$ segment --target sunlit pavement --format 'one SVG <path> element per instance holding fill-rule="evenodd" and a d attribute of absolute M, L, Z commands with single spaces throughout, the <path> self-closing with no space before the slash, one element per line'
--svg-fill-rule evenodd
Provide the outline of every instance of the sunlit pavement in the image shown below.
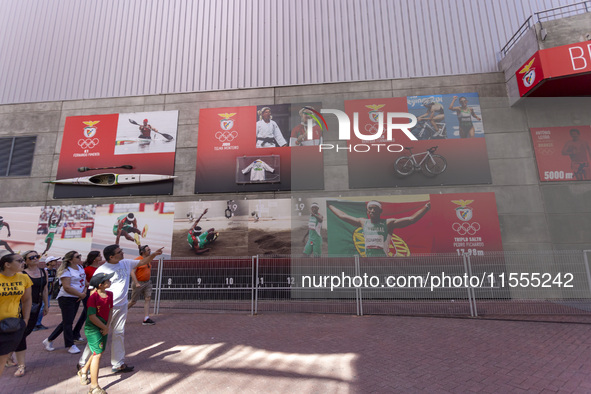
<path fill-rule="evenodd" d="M 272 392 L 277 393 L 414 392 L 591 392 L 591 324 L 581 324 L 408 317 L 265 313 L 259 316 L 231 313 L 196 313 L 192 311 L 166 311 L 154 318 L 156 326 L 141 326 L 142 308 L 137 306 L 130 311 L 126 328 L 127 363 L 136 367 L 133 373 L 117 375 L 110 372 L 110 342 L 101 364 L 99 384 L 110 393 L 149 393 Z M 13 377 L 15 368 L 6 368 L 0 380 L 0 393 L 85 393 L 89 386 L 81 386 L 74 372 L 78 356 L 66 353 L 61 335 L 55 342 L 56 351 L 49 353 L 40 344 L 52 329 L 32 333 L 28 338 L 27 371 L 23 378 Z M 44 319 L 44 324 L 53 328 L 60 320 L 58 308 L 51 307 L 51 314 Z"/>

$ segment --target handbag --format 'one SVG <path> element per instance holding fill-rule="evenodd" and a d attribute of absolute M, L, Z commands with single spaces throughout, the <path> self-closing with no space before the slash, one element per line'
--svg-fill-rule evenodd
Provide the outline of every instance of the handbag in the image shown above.
<path fill-rule="evenodd" d="M 17 318 L 6 318 L 0 321 L 0 333 L 7 334 L 15 333 L 25 327 L 25 323 L 23 319 Z"/>

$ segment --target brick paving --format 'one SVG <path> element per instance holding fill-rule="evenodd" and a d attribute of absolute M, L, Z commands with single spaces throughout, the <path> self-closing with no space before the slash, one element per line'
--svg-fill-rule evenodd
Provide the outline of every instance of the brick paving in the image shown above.
<path fill-rule="evenodd" d="M 591 393 L 591 325 L 587 324 L 412 317 L 266 313 L 254 317 L 243 313 L 198 313 L 194 311 L 166 310 L 155 318 L 156 326 L 141 326 L 141 307 L 130 311 L 126 331 L 127 362 L 136 367 L 135 373 L 116 375 L 110 372 L 109 349 L 103 359 L 99 382 L 110 393 L 255 393 L 264 392 L 285 393 L 300 392 L 304 393 L 461 392 L 494 392 Z M 27 374 L 21 378 L 14 378 L 14 368 L 7 368 L 0 380 L 0 393 L 86 393 L 88 386 L 81 386 L 75 376 L 75 366 L 78 356 L 66 353 L 61 336 L 55 341 L 56 351 L 47 353 L 40 344 L 51 330 L 33 332 L 28 341 Z M 60 320 L 57 308 L 52 308 L 52 313 L 43 321 L 53 328 Z"/>

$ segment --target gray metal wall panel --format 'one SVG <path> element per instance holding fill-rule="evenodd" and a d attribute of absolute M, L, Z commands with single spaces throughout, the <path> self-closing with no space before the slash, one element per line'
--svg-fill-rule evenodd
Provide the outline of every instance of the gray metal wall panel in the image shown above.
<path fill-rule="evenodd" d="M 0 0 L 0 104 L 13 103 L 159 94 L 256 87 L 402 78 L 497 71 L 497 53 L 523 22 L 534 12 L 574 3 L 578 0 L 219 0 L 97 0 L 90 2 L 71 0 Z"/>

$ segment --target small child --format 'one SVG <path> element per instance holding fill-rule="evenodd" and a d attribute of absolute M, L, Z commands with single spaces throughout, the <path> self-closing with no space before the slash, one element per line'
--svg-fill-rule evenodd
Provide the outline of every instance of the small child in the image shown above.
<path fill-rule="evenodd" d="M 87 304 L 87 318 L 84 329 L 88 345 L 92 354 L 85 366 L 77 372 L 82 385 L 91 384 L 89 394 L 106 394 L 105 390 L 98 386 L 98 378 L 100 358 L 107 341 L 108 328 L 112 319 L 113 297 L 113 293 L 105 290 L 111 286 L 110 280 L 114 274 L 95 273 L 90 282 L 90 286 L 96 289 L 89 297 Z M 88 379 L 88 372 L 90 369 L 90 379 Z"/>

